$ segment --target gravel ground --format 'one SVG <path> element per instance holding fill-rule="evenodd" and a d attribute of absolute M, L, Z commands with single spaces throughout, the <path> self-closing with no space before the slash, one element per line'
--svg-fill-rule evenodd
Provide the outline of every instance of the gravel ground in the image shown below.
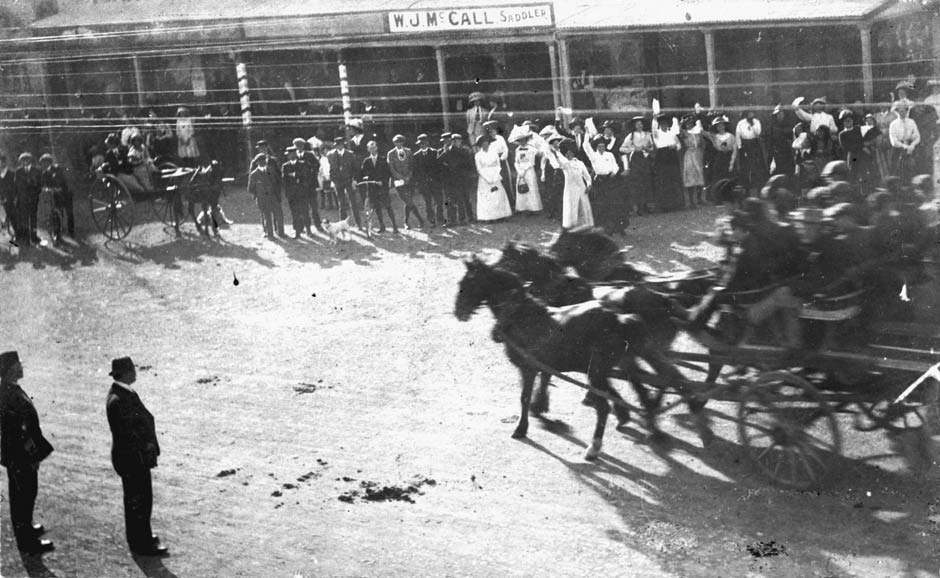
<path fill-rule="evenodd" d="M 44 522 L 58 549 L 41 560 L 21 559 L 12 542 L 7 505 L 2 506 L 0 574 L 7 577 L 283 577 L 607 576 L 654 577 L 937 577 L 939 526 L 927 516 L 940 514 L 937 487 L 912 474 L 902 439 L 854 432 L 844 420 L 845 455 L 830 457 L 835 474 L 819 492 L 795 492 L 772 487 L 743 461 L 733 426 L 734 404 L 710 404 L 719 438 L 707 451 L 689 429 L 681 407 L 662 420 L 669 444 L 651 445 L 641 425 L 607 432 L 603 456 L 594 464 L 581 460 L 594 421 L 576 389 L 563 384 L 554 389 L 550 420 L 533 422 L 527 441 L 509 439 L 518 413 L 518 375 L 489 336 L 493 318 L 486 311 L 461 324 L 451 314 L 464 257 L 477 251 L 490 258 L 510 239 L 549 244 L 558 226 L 539 216 L 506 223 L 363 239 L 332 247 L 325 239 L 267 242 L 244 192 L 232 192 L 223 203 L 237 223 L 217 240 L 200 240 L 190 224 L 179 241 L 157 223 L 140 224 L 124 242 L 108 242 L 94 234 L 62 250 L 45 247 L 22 256 L 5 246 L 0 254 L 2 349 L 17 348 L 25 365 L 24 389 L 32 395 L 55 453 L 42 465 L 35 520 Z M 104 409 L 110 358 L 130 354 L 141 368 L 137 389 L 156 418 L 163 454 L 155 475 L 154 527 L 173 554 L 161 561 L 132 558 L 124 545 L 120 481 L 109 464 L 109 434 Z M 720 253 L 707 239 L 719 211 L 714 207 L 637 219 L 624 241 L 632 260 L 660 272 L 709 266 Z"/>

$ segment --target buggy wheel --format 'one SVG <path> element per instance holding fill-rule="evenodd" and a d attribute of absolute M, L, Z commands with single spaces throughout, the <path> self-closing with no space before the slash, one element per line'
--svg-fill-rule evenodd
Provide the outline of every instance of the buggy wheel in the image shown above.
<path fill-rule="evenodd" d="M 178 226 L 180 219 L 180 215 L 177 215 L 174 206 L 175 195 L 180 194 L 175 191 L 168 191 L 168 192 L 156 195 L 152 198 L 151 205 L 152 210 L 157 219 L 167 226 Z"/>
<path fill-rule="evenodd" d="M 128 190 L 118 179 L 110 175 L 104 175 L 93 183 L 89 193 L 89 200 L 92 217 L 95 224 L 99 231 L 111 240 L 120 240 L 128 235 L 133 225 L 133 200 Z"/>
<path fill-rule="evenodd" d="M 776 371 L 760 374 L 755 381 L 741 388 L 738 417 L 739 438 L 750 459 L 761 473 L 782 486 L 797 489 L 806 489 L 820 484 L 828 469 L 827 459 L 841 451 L 841 436 L 837 421 L 828 403 L 814 386 L 790 372 Z"/>

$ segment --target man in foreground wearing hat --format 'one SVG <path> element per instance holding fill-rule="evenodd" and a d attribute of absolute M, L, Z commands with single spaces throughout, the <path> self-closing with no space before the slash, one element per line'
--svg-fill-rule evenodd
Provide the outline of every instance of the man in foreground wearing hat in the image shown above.
<path fill-rule="evenodd" d="M 110 375 L 114 380 L 107 397 L 106 409 L 113 440 L 111 456 L 114 469 L 122 479 L 127 543 L 134 554 L 148 556 L 160 556 L 168 554 L 167 547 L 160 545 L 160 539 L 152 533 L 150 520 L 153 504 L 151 469 L 157 467 L 157 459 L 160 454 L 153 416 L 146 408 L 137 393 L 130 386 L 136 382 L 136 369 L 130 357 L 113 359 Z"/>
<path fill-rule="evenodd" d="M 17 242 L 20 246 L 28 246 L 32 243 L 36 244 L 40 243 L 37 230 L 38 207 L 41 188 L 41 171 L 34 163 L 34 159 L 32 153 L 24 152 L 19 156 L 17 168 L 14 173 L 14 185 L 17 213 L 16 223 L 19 229 L 16 234 Z"/>
<path fill-rule="evenodd" d="M 432 228 L 439 224 L 443 225 L 444 221 L 443 208 L 443 199 L 440 182 L 440 168 L 438 162 L 438 151 L 429 146 L 428 134 L 419 134 L 416 140 L 417 150 L 414 154 L 414 181 L 418 192 L 423 198 L 425 202 L 427 221 Z"/>
<path fill-rule="evenodd" d="M 38 491 L 38 466 L 53 450 L 52 446 L 42 435 L 36 410 L 31 400 L 18 383 L 23 376 L 23 369 L 16 351 L 10 351 L 0 354 L 0 464 L 7 469 L 11 520 L 15 538 L 20 551 L 29 554 L 40 554 L 54 549 L 53 542 L 39 538 L 45 531 L 42 525 L 32 523 L 33 511 Z"/>
<path fill-rule="evenodd" d="M 281 166 L 281 171 L 284 188 L 292 218 L 292 224 L 295 231 L 294 239 L 300 239 L 302 233 L 306 231 L 308 235 L 313 236 L 310 228 L 309 215 L 307 207 L 308 197 L 306 188 L 308 179 L 305 165 L 298 161 L 296 148 L 292 146 L 285 150 L 288 160 Z"/>
<path fill-rule="evenodd" d="M 818 126 L 827 126 L 831 135 L 837 135 L 839 131 L 832 115 L 826 112 L 827 101 L 825 97 L 820 97 L 813 100 L 811 104 L 811 113 L 800 107 L 805 97 L 799 97 L 792 102 L 795 112 L 800 120 L 809 123 L 809 134 L 815 134 Z"/>
<path fill-rule="evenodd" d="M 392 183 L 404 204 L 404 228 L 409 229 L 409 215 L 413 213 L 418 220 L 419 229 L 424 227 L 424 222 L 413 200 L 414 186 L 414 156 L 410 148 L 404 147 L 405 137 L 397 133 L 393 138 L 394 148 L 387 153 L 386 159 L 391 175 Z"/>
<path fill-rule="evenodd" d="M 360 219 L 360 208 L 359 201 L 352 183 L 358 173 L 361 161 L 357 162 L 355 154 L 346 148 L 346 139 L 338 135 L 334 140 L 334 149 L 327 154 L 327 159 L 330 169 L 330 176 L 340 207 L 341 218 L 346 219 L 351 206 L 356 225 L 362 230 Z"/>

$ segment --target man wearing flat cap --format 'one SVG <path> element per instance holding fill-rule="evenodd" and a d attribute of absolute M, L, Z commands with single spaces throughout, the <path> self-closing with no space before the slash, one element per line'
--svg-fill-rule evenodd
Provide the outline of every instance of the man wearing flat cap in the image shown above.
<path fill-rule="evenodd" d="M 342 220 L 347 218 L 350 207 L 357 227 L 362 228 L 360 220 L 360 204 L 353 183 L 360 170 L 361 162 L 356 160 L 355 154 L 346 148 L 346 139 L 338 135 L 334 140 L 334 149 L 327 154 L 330 178 L 339 202 Z"/>
<path fill-rule="evenodd" d="M 405 136 L 398 134 L 393 137 L 394 147 L 387 153 L 386 160 L 390 170 L 392 183 L 404 205 L 404 228 L 409 229 L 409 218 L 412 213 L 417 218 L 419 228 L 424 228 L 424 222 L 413 200 L 414 188 L 414 156 L 410 148 L 405 147 Z"/>
<path fill-rule="evenodd" d="M 0 354 L 0 464 L 8 470 L 10 510 L 13 531 L 19 551 L 29 554 L 40 554 L 54 549 L 53 542 L 39 538 L 45 531 L 42 525 L 33 523 L 33 510 L 38 491 L 38 466 L 54 449 L 44 437 L 40 428 L 38 415 L 30 398 L 18 384 L 23 375 L 23 369 L 16 351 L 10 351 Z"/>
<path fill-rule="evenodd" d="M 28 247 L 31 243 L 39 245 L 40 241 L 37 232 L 38 207 L 41 188 L 41 171 L 34 161 L 33 155 L 25 151 L 19 156 L 18 165 L 14 173 L 14 180 L 15 202 L 17 210 L 17 217 L 16 222 L 19 229 L 16 235 L 18 245 Z"/>
<path fill-rule="evenodd" d="M 110 375 L 114 381 L 108 393 L 106 404 L 107 416 L 112 434 L 112 465 L 121 478 L 123 487 L 126 536 L 129 547 L 134 554 L 146 556 L 162 556 L 168 553 L 167 549 L 152 532 L 150 521 L 153 505 L 151 469 L 157 467 L 157 459 L 160 454 L 153 415 L 147 410 L 136 391 L 130 387 L 136 382 L 136 368 L 130 357 L 113 359 Z"/>
<path fill-rule="evenodd" d="M 427 221 L 432 228 L 439 224 L 443 225 L 444 221 L 443 210 L 443 199 L 440 182 L 440 173 L 438 161 L 438 151 L 430 147 L 427 134 L 419 134 L 416 140 L 418 150 L 413 154 L 414 160 L 414 181 L 417 192 L 422 196 L 425 202 Z"/>

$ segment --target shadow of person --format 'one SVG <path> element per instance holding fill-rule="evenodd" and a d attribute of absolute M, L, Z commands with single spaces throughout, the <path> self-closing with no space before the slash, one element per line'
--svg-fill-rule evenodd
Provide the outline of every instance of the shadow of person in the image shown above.
<path fill-rule="evenodd" d="M 21 552 L 20 555 L 25 571 L 30 578 L 57 578 L 57 575 L 45 565 L 42 556 L 36 555 L 25 554 Z"/>
<path fill-rule="evenodd" d="M 168 569 L 163 563 L 163 559 L 159 557 L 135 555 L 132 556 L 135 562 L 147 578 L 178 578 L 178 576 Z"/>

